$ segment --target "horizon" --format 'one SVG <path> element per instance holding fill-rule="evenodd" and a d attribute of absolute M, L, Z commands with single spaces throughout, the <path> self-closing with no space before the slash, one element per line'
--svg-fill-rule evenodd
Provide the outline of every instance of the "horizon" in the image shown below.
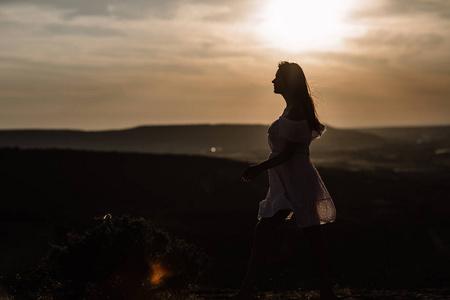
<path fill-rule="evenodd" d="M 173 123 L 169 123 L 165 124 L 163 123 L 161 124 L 143 124 L 129 127 L 111 128 L 90 129 L 76 128 L 26 128 L 28 127 L 20 128 L 0 128 L 0 131 L 34 131 L 32 130 L 41 131 L 78 131 L 91 132 L 114 131 L 119 131 L 130 130 L 145 127 L 177 127 L 200 126 L 260 126 L 269 127 L 271 124 L 251 123 L 178 123 L 180 124 Z M 337 127 L 326 124 L 323 124 L 328 128 L 340 130 L 353 130 L 376 129 L 402 129 L 425 128 L 429 128 L 450 127 L 450 123 L 446 124 L 435 124 L 413 125 L 404 124 L 406 125 L 379 126 L 357 127 Z"/>
<path fill-rule="evenodd" d="M 108 128 L 128 128 L 142 124 L 189 124 L 218 123 L 271 124 L 285 107 L 282 97 L 274 94 L 271 83 L 280 61 L 297 61 L 304 70 L 317 105 L 319 120 L 336 128 L 426 126 L 449 123 L 450 105 L 450 31 L 446 30 L 450 25 L 450 2 L 443 0 L 370 0 L 366 1 L 344 0 L 338 2 L 329 0 L 303 1 L 290 0 L 208 1 L 203 0 L 127 1 L 112 0 L 107 2 L 45 0 L 37 2 L 30 0 L 8 0 L 0 2 L 1 33 L 0 62 L 0 128 L 76 128 L 80 130 L 104 130 Z"/>

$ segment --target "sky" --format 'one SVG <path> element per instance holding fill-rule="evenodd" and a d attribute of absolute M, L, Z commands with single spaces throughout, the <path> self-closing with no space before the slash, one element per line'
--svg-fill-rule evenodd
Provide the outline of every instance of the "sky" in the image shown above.
<path fill-rule="evenodd" d="M 279 61 L 297 62 L 302 66 L 314 95 L 320 120 L 328 126 L 347 128 L 429 125 L 450 125 L 450 1 L 446 0 L 230 0 L 38 0 L 0 0 L 0 129 L 22 129 L 26 128 L 99 130 L 128 128 L 144 125 L 189 124 L 269 124 L 281 114 L 285 104 L 281 96 L 273 93 L 272 81 Z"/>

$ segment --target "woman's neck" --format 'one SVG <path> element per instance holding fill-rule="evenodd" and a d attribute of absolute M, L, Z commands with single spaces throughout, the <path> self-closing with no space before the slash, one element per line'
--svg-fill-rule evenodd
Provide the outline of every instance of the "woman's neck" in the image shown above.
<path fill-rule="evenodd" d="M 281 94 L 283 97 L 286 103 L 286 107 L 290 107 L 293 106 L 296 101 L 295 101 L 294 97 L 289 94 Z"/>
<path fill-rule="evenodd" d="M 284 110 L 282 115 L 285 116 L 289 116 L 294 119 L 296 120 L 298 119 L 299 120 L 307 118 L 307 114 L 302 105 L 298 100 L 293 97 L 289 95 L 282 95 L 284 98 L 286 102 L 286 106 Z"/>

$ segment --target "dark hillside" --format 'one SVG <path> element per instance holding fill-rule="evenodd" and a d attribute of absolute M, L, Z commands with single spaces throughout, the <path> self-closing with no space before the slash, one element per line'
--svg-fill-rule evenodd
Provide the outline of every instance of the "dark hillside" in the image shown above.
<path fill-rule="evenodd" d="M 244 274 L 250 251 L 252 233 L 256 220 L 258 205 L 267 192 L 267 178 L 264 174 L 251 183 L 241 182 L 241 174 L 247 164 L 230 160 L 195 156 L 156 155 L 137 153 L 99 152 L 64 150 L 22 150 L 9 148 L 0 150 L 2 197 L 0 212 L 1 225 L 0 275 L 34 263 L 46 253 L 48 242 L 55 241 L 72 228 L 81 230 L 92 223 L 93 218 L 109 213 L 114 217 L 125 214 L 152 218 L 154 222 L 178 236 L 203 248 L 212 257 L 212 264 L 203 282 L 208 285 L 237 288 Z M 337 206 L 338 219 L 334 224 L 324 225 L 333 250 L 337 282 L 343 285 L 390 287 L 444 286 L 448 280 L 450 228 L 448 218 L 450 193 L 449 172 L 423 173 L 398 173 L 390 171 L 350 171 L 334 168 L 319 168 L 320 172 Z M 286 223 L 276 242 L 284 246 L 273 254 L 269 268 L 275 276 L 263 286 L 270 288 L 294 288 L 300 284 L 307 286 L 315 286 L 314 262 L 301 233 L 292 221 Z"/>
<path fill-rule="evenodd" d="M 204 155 L 216 157 L 223 157 L 247 161 L 258 161 L 266 158 L 270 151 L 267 142 L 267 132 L 268 126 L 258 125 L 195 125 L 177 126 L 144 126 L 123 130 L 96 131 L 58 130 L 0 130 L 0 147 L 41 148 L 45 149 L 52 148 L 104 151 L 115 151 Z M 357 151 L 363 149 L 378 147 L 384 144 L 383 138 L 367 133 L 362 133 L 355 130 L 345 130 L 335 129 L 330 127 L 322 138 L 312 143 L 312 151 L 317 152 L 323 152 L 347 150 Z"/>
<path fill-rule="evenodd" d="M 427 127 L 424 126 L 420 127 L 402 127 L 380 128 L 370 128 L 360 129 L 359 131 L 372 134 L 388 139 L 406 142 L 411 143 L 416 143 L 443 142 L 447 142 L 447 146 L 450 145 L 449 137 L 450 135 L 450 126 L 431 126 Z"/>

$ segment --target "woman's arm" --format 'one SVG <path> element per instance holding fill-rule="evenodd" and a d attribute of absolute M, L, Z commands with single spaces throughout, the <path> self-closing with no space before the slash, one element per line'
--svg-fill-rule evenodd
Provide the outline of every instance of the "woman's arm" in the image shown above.
<path fill-rule="evenodd" d="M 251 166 L 245 170 L 242 177 L 244 181 L 250 181 L 260 173 L 264 171 L 274 167 L 287 161 L 291 159 L 295 152 L 296 147 L 295 143 L 288 143 L 286 147 L 283 151 L 271 158 L 258 164 Z"/>

